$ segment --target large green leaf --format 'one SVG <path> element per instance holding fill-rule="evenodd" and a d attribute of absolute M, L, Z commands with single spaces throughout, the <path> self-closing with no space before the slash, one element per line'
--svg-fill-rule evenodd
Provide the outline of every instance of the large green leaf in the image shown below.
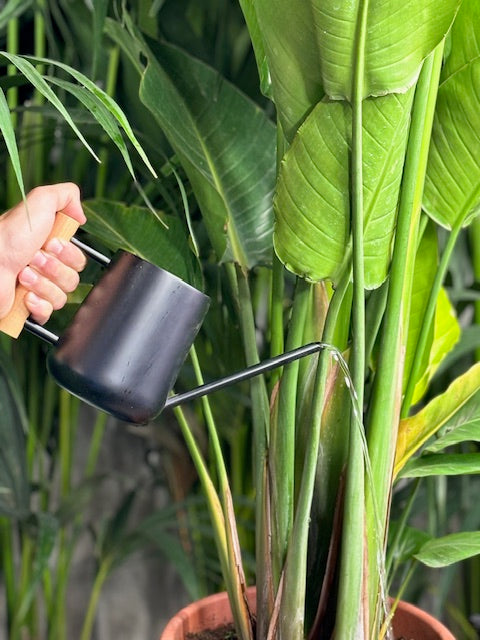
<path fill-rule="evenodd" d="M 139 37 L 129 35 L 110 26 L 112 34 L 131 56 L 131 37 L 148 61 L 140 87 L 140 98 L 160 125 L 186 171 L 201 209 L 210 238 L 219 260 L 234 261 L 246 267 L 271 261 L 273 216 L 271 203 L 275 177 L 275 128 L 264 112 L 211 68 L 176 48 L 165 44 L 153 43 L 148 47 Z"/>
<path fill-rule="evenodd" d="M 472 417 L 480 413 L 480 363 L 477 363 L 452 383 L 445 392 L 435 398 L 418 413 L 411 417 L 401 420 L 399 427 L 395 464 L 395 475 L 399 472 L 414 453 L 431 437 L 443 427 L 453 429 L 463 426 L 473 421 Z"/>
<path fill-rule="evenodd" d="M 350 97 L 352 87 L 356 56 L 365 53 L 365 63 L 363 96 L 380 95 L 394 91 L 404 91 L 412 85 L 417 78 L 422 61 L 436 46 L 448 32 L 461 0 L 409 0 L 393 3 L 389 0 L 356 0 L 352 2 L 316 0 L 315 4 L 317 11 L 316 17 L 318 34 L 324 34 L 319 38 L 321 55 L 321 73 L 325 90 L 328 95 L 337 98 Z M 363 53 L 360 42 L 362 28 L 366 35 Z M 362 14 L 368 4 L 365 25 L 361 26 Z"/>
<path fill-rule="evenodd" d="M 453 27 L 451 35 L 451 51 L 441 75 L 424 192 L 424 208 L 431 217 L 446 228 L 451 228 L 458 224 L 466 224 L 480 211 L 480 110 L 478 106 L 480 91 L 480 4 L 475 0 L 464 0 Z"/>
<path fill-rule="evenodd" d="M 298 3 L 287 0 L 257 0 L 255 4 L 272 80 L 273 93 L 279 116 L 288 137 L 291 138 L 298 124 L 325 93 L 335 99 L 351 98 L 355 60 L 364 53 L 365 59 L 363 97 L 407 90 L 416 80 L 423 60 L 446 35 L 461 0 L 409 0 L 395 4 L 388 0 L 371 0 L 367 3 L 360 0 L 345 2 L 337 0 L 304 0 Z M 362 11 L 367 7 L 366 19 L 362 26 Z M 361 33 L 367 35 L 362 52 Z"/>
<path fill-rule="evenodd" d="M 279 257 L 291 271 L 312 281 L 319 281 L 326 278 L 336 281 L 345 265 L 345 259 L 349 252 L 350 190 L 349 159 L 351 140 L 351 109 L 347 103 L 321 101 L 297 132 L 291 147 L 282 161 L 275 200 L 276 221 L 274 238 L 275 248 Z M 365 279 L 367 287 L 373 288 L 384 282 L 390 260 L 392 239 L 395 224 L 398 192 L 402 173 L 411 102 L 413 91 L 403 94 L 394 94 L 380 98 L 365 100 L 364 105 L 363 157 L 365 219 Z"/>
<path fill-rule="evenodd" d="M 472 557 L 480 553 L 480 531 L 469 531 L 467 532 L 455 533 L 426 542 L 420 550 L 415 556 L 419 561 L 428 566 L 434 568 L 444 567 L 456 562 Z"/>
<path fill-rule="evenodd" d="M 128 207 L 122 203 L 98 199 L 83 202 L 83 206 L 88 220 L 85 229 L 97 237 L 110 248 L 115 250 L 122 249 L 129 251 L 173 273 L 187 282 L 198 288 L 202 288 L 202 279 L 198 263 L 189 247 L 185 231 L 179 219 L 173 216 L 164 215 L 161 220 L 154 216 L 147 207 L 133 206 Z"/>

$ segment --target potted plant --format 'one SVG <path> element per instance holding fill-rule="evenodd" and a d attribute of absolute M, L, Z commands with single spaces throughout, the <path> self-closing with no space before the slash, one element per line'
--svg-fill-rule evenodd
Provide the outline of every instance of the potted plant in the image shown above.
<path fill-rule="evenodd" d="M 477 415 L 480 368 L 475 364 L 433 399 L 428 387 L 438 367 L 460 336 L 460 327 L 443 285 L 456 240 L 480 210 L 479 72 L 480 10 L 475 0 L 391 4 L 378 2 L 240 0 L 256 58 L 262 91 L 275 104 L 275 122 L 210 67 L 158 38 L 153 29 L 145 37 L 126 13 L 121 24 L 107 21 L 107 32 L 126 53 L 140 77 L 139 97 L 161 126 L 192 189 L 203 222 L 188 221 L 193 240 L 201 225 L 225 276 L 220 292 L 229 287 L 242 339 L 246 365 L 253 365 L 267 350 L 273 356 L 313 341 L 320 342 L 318 355 L 251 382 L 251 420 L 256 513 L 256 630 L 245 597 L 246 585 L 227 470 L 210 401 L 202 399 L 215 467 L 214 481 L 196 443 L 186 414 L 178 407 L 175 411 L 208 500 L 222 572 L 239 638 L 298 640 L 309 637 L 346 639 L 387 637 L 389 618 L 387 571 L 396 564 L 387 547 L 392 494 L 399 481 L 414 488 L 416 478 L 439 474 L 478 473 L 479 453 L 451 454 L 446 447 L 478 439 L 471 415 Z M 468 531 L 416 544 L 409 556 L 429 566 L 442 566 L 480 552 L 480 533 Z M 258 336 L 259 306 L 251 292 L 254 286 L 269 298 L 268 323 Z M 407 533 L 407 510 L 393 533 L 393 550 Z M 194 349 L 191 360 L 198 382 L 202 381 L 201 365 Z"/>

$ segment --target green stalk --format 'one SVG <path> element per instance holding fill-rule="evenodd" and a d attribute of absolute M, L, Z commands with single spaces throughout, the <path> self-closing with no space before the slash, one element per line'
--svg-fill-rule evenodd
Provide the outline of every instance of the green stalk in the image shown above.
<path fill-rule="evenodd" d="M 353 262 L 352 343 L 352 378 L 360 409 L 363 410 L 366 341 L 365 330 L 364 216 L 363 187 L 363 101 L 365 66 L 365 45 L 367 34 L 368 0 L 364 0 L 360 5 L 358 19 L 354 57 L 354 75 L 352 91 L 351 215 Z M 365 615 L 361 607 L 363 600 L 364 536 L 364 456 L 361 436 L 354 410 L 351 409 L 349 432 L 349 447 L 346 477 L 342 541 L 340 556 L 340 568 L 338 598 L 334 637 L 343 640 L 353 639 L 362 636 L 365 628 Z"/>
<path fill-rule="evenodd" d="M 474 273 L 474 278 L 476 283 L 480 283 L 480 220 L 477 216 L 472 222 L 469 228 L 469 236 L 470 240 L 472 264 Z M 480 302 L 478 299 L 474 304 L 474 321 L 476 325 L 480 325 Z M 476 361 L 480 361 L 480 348 L 475 349 L 475 357 Z"/>
<path fill-rule="evenodd" d="M 85 478 L 89 478 L 94 474 L 106 426 L 108 415 L 102 412 L 98 412 L 97 415 L 89 448 L 85 470 Z"/>
<path fill-rule="evenodd" d="M 412 119 L 407 146 L 403 179 L 401 189 L 396 234 L 390 276 L 390 282 L 381 343 L 373 392 L 368 432 L 368 444 L 373 476 L 371 485 L 367 485 L 367 522 L 374 522 L 377 515 L 382 527 L 386 527 L 391 487 L 392 470 L 397 436 L 403 366 L 403 353 L 407 337 L 409 312 L 422 196 L 440 71 L 442 62 L 443 41 L 424 63 L 418 82 L 412 112 Z M 369 583 L 370 611 L 375 612 L 379 577 L 376 559 L 383 554 L 384 536 L 380 531 L 380 538 L 371 537 L 369 541 Z"/>
<path fill-rule="evenodd" d="M 268 508 L 268 501 L 266 489 L 267 450 L 269 439 L 269 406 L 265 382 L 263 376 L 259 376 L 252 379 L 250 383 L 252 408 L 252 417 L 254 437 L 254 457 L 256 504 L 255 528 L 256 542 L 257 592 L 257 639 L 260 640 L 266 636 L 271 609 L 273 604 L 272 597 L 269 538 L 270 526 Z M 256 333 L 247 274 L 240 269 L 230 271 L 233 291 L 238 291 L 238 309 L 246 362 L 247 367 L 260 362 L 256 343 Z"/>
<path fill-rule="evenodd" d="M 32 541 L 28 534 L 21 532 L 21 564 L 20 577 L 17 595 L 17 604 L 11 630 L 11 639 L 20 638 L 22 629 L 24 625 L 26 616 L 29 611 L 22 610 L 26 595 L 30 588 L 31 572 L 34 553 L 34 547 Z"/>
<path fill-rule="evenodd" d="M 96 575 L 88 603 L 87 610 L 84 621 L 80 638 L 80 640 L 90 640 L 93 628 L 93 626 L 100 596 L 103 585 L 110 572 L 112 564 L 112 558 L 108 558 L 100 563 L 99 569 Z"/>
<path fill-rule="evenodd" d="M 62 390 L 60 395 L 59 439 L 60 463 L 60 489 L 62 498 L 67 496 L 70 490 L 72 458 L 71 424 L 70 420 L 71 402 L 71 396 L 66 391 Z"/>
<path fill-rule="evenodd" d="M 61 390 L 59 396 L 59 457 L 60 479 L 60 495 L 62 499 L 69 495 L 71 488 L 72 455 L 73 449 L 75 415 L 78 409 L 78 401 L 65 391 Z M 57 568 L 57 580 L 54 598 L 52 602 L 53 610 L 50 618 L 52 625 L 51 639 L 56 640 L 65 637 L 66 631 L 66 593 L 73 551 L 73 545 L 72 536 L 68 534 L 67 529 L 61 529 L 59 537 L 59 546 Z"/>
<path fill-rule="evenodd" d="M 219 494 L 224 519 L 228 558 L 230 570 L 224 578 L 227 583 L 234 618 L 238 631 L 245 640 L 253 638 L 250 618 L 245 607 L 244 593 L 246 586 L 235 519 L 233 511 L 233 500 L 230 490 L 228 477 L 220 442 L 211 409 L 209 398 L 205 395 L 202 399 L 202 404 L 207 426 L 220 488 Z M 190 354 L 198 385 L 203 385 L 204 381 L 195 347 L 191 347 Z"/>
<path fill-rule="evenodd" d="M 6 599 L 6 619 L 7 629 L 10 629 L 14 615 L 15 604 L 17 600 L 16 575 L 16 569 L 14 559 L 14 542 L 12 532 L 13 520 L 4 517 L 0 517 L 0 532 L 1 566 Z M 9 640 L 16 640 L 16 639 L 9 635 Z"/>
<path fill-rule="evenodd" d="M 300 363 L 297 361 L 285 367 L 278 390 L 277 400 L 272 418 L 269 453 L 269 469 L 271 480 L 271 490 L 272 502 L 275 506 L 272 522 L 272 559 L 274 587 L 278 587 L 287 552 L 294 516 L 295 482 L 295 454 L 297 387 Z M 302 345 L 306 318 L 310 296 L 310 285 L 302 279 L 298 278 L 286 347 L 287 352 Z"/>
<path fill-rule="evenodd" d="M 270 309 L 270 329 L 271 333 L 270 340 L 270 350 L 271 358 L 284 352 L 284 321 L 283 317 L 284 311 L 284 291 L 285 287 L 284 278 L 284 267 L 278 258 L 275 253 L 273 257 L 272 268 L 271 302 Z M 281 377 L 281 369 L 272 371 L 270 382 L 270 390 Z"/>
<path fill-rule="evenodd" d="M 173 410 L 180 426 L 185 442 L 193 461 L 205 494 L 212 524 L 223 577 L 226 582 L 233 613 L 235 624 L 241 640 L 253 640 L 249 617 L 245 607 L 245 602 L 241 599 L 242 594 L 238 592 L 237 586 L 232 583 L 231 576 L 235 573 L 231 561 L 231 553 L 228 539 L 227 526 L 220 500 L 215 489 L 202 456 L 182 410 L 178 406 Z"/>
<path fill-rule="evenodd" d="M 304 624 L 307 564 L 307 550 L 311 508 L 316 475 L 320 438 L 321 424 L 330 356 L 327 351 L 321 351 L 315 378 L 312 408 L 311 427 L 307 444 L 302 477 L 291 538 L 288 549 L 284 572 L 284 583 L 281 606 L 282 615 L 278 622 L 278 636 L 280 640 L 304 640 Z M 336 324 L 350 280 L 350 270 L 347 269 L 337 287 L 329 306 L 322 340 L 328 344 L 332 344 Z"/>
<path fill-rule="evenodd" d="M 423 358 L 426 351 L 429 334 L 431 328 L 434 321 L 438 296 L 444 280 L 456 242 L 461 231 L 464 218 L 460 216 L 448 237 L 448 239 L 441 258 L 429 296 L 423 319 L 421 330 L 418 338 L 413 361 L 402 405 L 401 418 L 407 417 L 410 409 L 415 388 L 418 379 Z"/>
<path fill-rule="evenodd" d="M 110 50 L 109 60 L 107 72 L 106 87 L 105 86 L 106 93 L 110 96 L 114 95 L 118 77 L 118 71 L 120 55 L 120 50 L 118 46 L 114 46 Z M 97 171 L 97 176 L 95 192 L 95 197 L 100 198 L 104 196 L 106 190 L 106 186 L 108 167 L 109 150 L 103 147 L 99 155 L 100 160 L 100 164 Z M 104 136 L 103 140 L 104 142 L 108 139 Z"/>
<path fill-rule="evenodd" d="M 46 46 L 45 23 L 44 12 L 46 8 L 46 4 L 45 0 L 37 0 L 34 16 L 34 56 L 41 58 L 46 57 Z M 45 151 L 45 143 L 42 135 L 34 146 L 34 150 L 31 149 L 33 156 L 33 179 L 35 186 L 44 183 Z M 44 96 L 39 92 L 35 90 L 34 103 L 35 106 L 42 106 L 45 102 Z M 35 125 L 41 130 L 42 126 L 42 116 L 35 113 L 31 123 Z M 44 73 L 45 65 L 40 65 L 36 68 L 40 73 Z"/>
<path fill-rule="evenodd" d="M 420 485 L 421 479 L 417 478 L 414 482 L 406 505 L 402 510 L 401 516 L 398 522 L 396 533 L 390 545 L 385 568 L 387 576 L 391 579 L 396 570 L 396 566 L 394 566 L 396 549 L 398 548 L 414 503 L 417 496 Z"/>
<path fill-rule="evenodd" d="M 7 205 L 11 206 L 19 200 L 19 191 L 16 176 L 10 161 L 7 165 L 6 185 Z M 13 54 L 18 54 L 19 48 L 19 22 L 18 18 L 14 18 L 8 21 L 7 28 L 7 52 Z M 13 128 L 16 129 L 18 124 L 18 117 L 16 110 L 18 107 L 18 99 L 19 93 L 17 87 L 11 87 L 7 93 L 7 100 L 8 106 L 11 112 L 11 117 Z M 7 76 L 13 76 L 17 73 L 14 65 L 8 65 L 7 70 Z"/>
<path fill-rule="evenodd" d="M 273 252 L 272 263 L 272 270 L 271 307 L 270 328 L 271 332 L 270 339 L 270 355 L 273 357 L 284 352 L 284 321 L 283 317 L 284 311 L 284 294 L 285 290 L 284 271 L 283 265 L 278 258 L 274 250 Z M 287 144 L 280 122 L 277 122 L 276 169 L 277 177 L 281 161 L 285 153 Z M 270 380 L 270 391 L 281 376 L 281 369 L 272 372 Z"/>
<path fill-rule="evenodd" d="M 33 472 L 33 465 L 35 456 L 35 452 L 39 431 L 39 422 L 40 400 L 41 395 L 39 377 L 39 353 L 38 344 L 31 342 L 28 346 L 29 369 L 28 376 L 28 406 L 29 430 L 27 436 L 27 467 L 30 478 L 32 478 Z"/>

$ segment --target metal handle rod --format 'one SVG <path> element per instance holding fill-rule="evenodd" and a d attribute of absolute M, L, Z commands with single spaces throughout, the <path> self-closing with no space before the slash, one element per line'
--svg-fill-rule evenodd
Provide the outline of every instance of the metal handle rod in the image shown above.
<path fill-rule="evenodd" d="M 79 248 L 90 257 L 102 265 L 107 266 L 110 264 L 111 260 L 105 255 L 79 240 L 76 236 L 73 236 L 70 241 L 73 244 Z"/>
<path fill-rule="evenodd" d="M 293 350 L 266 360 L 262 362 L 220 379 L 209 383 L 204 384 L 192 390 L 183 393 L 170 396 L 165 403 L 165 408 L 170 407 L 174 407 L 187 402 L 222 389 L 237 383 L 251 378 L 299 359 L 313 354 L 325 349 L 333 350 L 330 344 L 319 342 L 308 344 Z"/>
<path fill-rule="evenodd" d="M 24 323 L 24 328 L 34 335 L 44 340 L 53 346 L 57 344 L 59 337 L 55 334 L 44 327 L 28 319 Z"/>

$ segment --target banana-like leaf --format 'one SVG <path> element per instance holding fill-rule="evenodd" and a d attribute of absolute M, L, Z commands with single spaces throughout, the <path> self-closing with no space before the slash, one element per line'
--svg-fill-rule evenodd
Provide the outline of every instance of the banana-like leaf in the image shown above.
<path fill-rule="evenodd" d="M 444 567 L 454 563 L 474 556 L 480 553 L 480 531 L 466 531 L 468 532 L 454 533 L 426 542 L 415 556 L 417 560 L 430 567 L 435 568 Z"/>
<path fill-rule="evenodd" d="M 388 92 L 402 92 L 409 88 L 416 80 L 423 60 L 445 36 L 451 25 L 461 0 L 410 0 L 393 4 L 387 0 L 371 0 L 367 3 L 360 0 L 348 2 L 317 0 L 312 2 L 317 8 L 317 33 L 324 35 L 319 37 L 321 56 L 321 73 L 325 90 L 328 95 L 335 98 L 350 98 L 355 67 L 354 61 L 357 55 L 365 54 L 365 64 L 363 96 L 382 95 Z M 363 53 L 360 48 L 362 30 L 366 36 Z M 362 15 L 366 6 L 366 20 L 362 26 Z"/>
<path fill-rule="evenodd" d="M 141 81 L 140 98 L 160 125 L 186 171 L 203 215 L 210 239 L 219 260 L 236 262 L 246 268 L 271 261 L 273 220 L 272 201 L 276 169 L 275 152 L 275 128 L 264 112 L 211 68 L 177 48 L 165 44 L 153 43 L 149 47 L 136 32 L 127 33 L 110 25 L 110 33 L 128 54 L 132 56 L 132 46 L 137 46 L 148 62 Z"/>
<path fill-rule="evenodd" d="M 424 194 L 424 209 L 436 222 L 449 229 L 459 224 L 466 225 L 480 210 L 480 110 L 478 106 L 480 91 L 480 4 L 475 0 L 464 0 L 451 31 L 451 52 L 442 71 L 432 135 Z"/>
<path fill-rule="evenodd" d="M 392 92 L 404 92 L 416 81 L 423 59 L 429 54 L 448 32 L 461 0 L 410 0 L 393 4 L 387 0 L 371 0 L 367 3 L 357 0 L 342 2 L 338 0 L 304 0 L 298 3 L 287 0 L 256 0 L 255 6 L 264 41 L 268 64 L 272 79 L 273 94 L 281 122 L 288 138 L 292 137 L 300 122 L 325 93 L 333 99 L 351 99 L 355 60 L 364 54 L 365 62 L 363 97 L 383 95 Z M 368 34 L 362 51 L 362 35 Z M 362 14 L 367 4 L 367 13 L 363 21 Z"/>
<path fill-rule="evenodd" d="M 276 223 L 274 237 L 275 248 L 279 257 L 290 270 L 311 281 L 318 281 L 328 278 L 335 282 L 342 272 L 349 252 L 350 190 L 349 159 L 351 140 L 351 109 L 347 103 L 321 101 L 297 132 L 291 147 L 282 161 L 275 200 Z M 411 103 L 413 92 L 402 93 L 364 101 L 363 160 L 365 221 L 364 242 L 366 287 L 371 288 L 379 286 L 385 279 L 390 261 L 399 187 L 402 174 Z"/>
<path fill-rule="evenodd" d="M 480 474 L 480 454 L 429 454 L 420 456 L 408 462 L 400 473 L 400 477 L 405 478 L 409 478 L 439 476 L 449 476 L 473 474 Z"/>
<path fill-rule="evenodd" d="M 111 249 L 124 249 L 173 273 L 196 288 L 202 288 L 202 278 L 199 266 L 189 246 L 185 231 L 179 219 L 173 216 L 163 215 L 161 220 L 151 214 L 150 210 L 145 207 L 135 206 L 127 206 L 122 203 L 99 199 L 85 201 L 83 205 L 88 221 L 84 228 L 98 238 Z"/>
<path fill-rule="evenodd" d="M 472 424 L 472 430 L 475 429 L 476 416 L 480 414 L 480 363 L 477 363 L 452 383 L 445 392 L 435 398 L 417 414 L 400 421 L 394 469 L 396 475 L 400 472 L 410 458 L 425 442 L 443 427 L 449 431 Z"/>

